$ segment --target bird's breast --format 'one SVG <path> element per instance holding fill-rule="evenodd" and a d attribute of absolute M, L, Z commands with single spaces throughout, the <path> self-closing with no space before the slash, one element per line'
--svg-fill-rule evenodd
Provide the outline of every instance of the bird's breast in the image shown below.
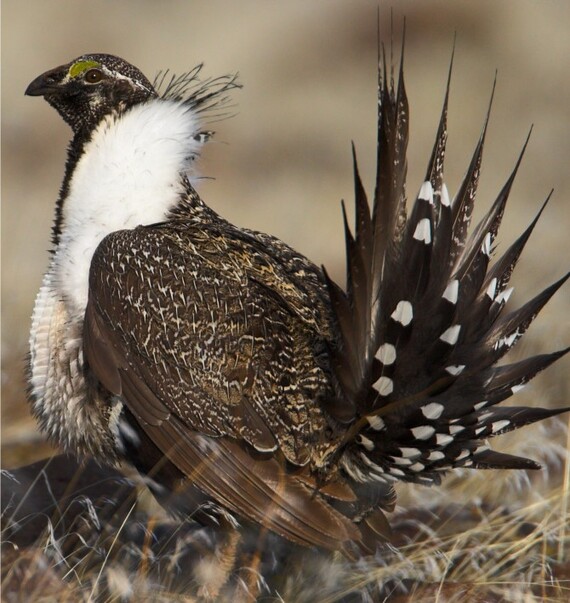
<path fill-rule="evenodd" d="M 72 453 L 90 454 L 111 462 L 116 458 L 116 443 L 109 429 L 109 423 L 112 418 L 113 407 L 100 398 L 99 392 L 86 381 L 83 354 L 83 315 L 74 313 L 62 297 L 57 285 L 57 265 L 54 261 L 45 276 L 34 307 L 30 337 L 30 361 L 29 370 L 32 411 L 51 440 Z"/>

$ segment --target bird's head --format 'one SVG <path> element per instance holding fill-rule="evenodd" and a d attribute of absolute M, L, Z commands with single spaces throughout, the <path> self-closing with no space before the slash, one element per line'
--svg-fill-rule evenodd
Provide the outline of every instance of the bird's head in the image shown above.
<path fill-rule="evenodd" d="M 121 58 L 106 54 L 86 54 L 66 64 L 47 71 L 32 81 L 27 88 L 25 94 L 32 96 L 43 96 L 49 104 L 55 108 L 76 133 L 87 132 L 94 128 L 101 119 L 112 112 L 123 110 L 158 95 L 153 86 L 141 71 Z"/>

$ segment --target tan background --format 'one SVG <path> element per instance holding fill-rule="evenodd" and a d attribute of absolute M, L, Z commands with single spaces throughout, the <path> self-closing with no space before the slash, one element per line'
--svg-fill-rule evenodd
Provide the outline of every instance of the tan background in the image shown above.
<path fill-rule="evenodd" d="M 339 199 L 351 200 L 350 140 L 357 144 L 365 183 L 372 188 L 375 137 L 377 2 L 364 0 L 244 1 L 148 1 L 6 0 L 2 3 L 2 346 L 4 465 L 41 454 L 33 424 L 27 415 L 22 377 L 31 309 L 46 264 L 53 207 L 61 180 L 69 129 L 43 100 L 22 96 L 26 86 L 38 74 L 86 52 L 106 52 L 123 56 L 151 77 L 162 67 L 181 72 L 204 60 L 206 76 L 238 71 L 244 89 L 235 93 L 236 117 L 215 125 L 218 144 L 211 144 L 202 161 L 202 174 L 216 178 L 203 184 L 201 194 L 218 212 L 238 224 L 276 234 L 343 279 L 343 251 Z M 450 140 L 446 175 L 450 192 L 456 189 L 480 130 L 496 68 L 499 74 L 477 211 L 487 208 L 510 170 L 532 122 L 536 127 L 506 214 L 501 248 L 526 226 L 552 186 L 556 192 L 539 225 L 515 276 L 517 304 L 568 270 L 570 179 L 570 3 L 564 0 L 397 1 L 380 3 L 381 38 L 389 41 L 390 4 L 393 8 L 397 41 L 400 37 L 403 14 L 407 16 L 406 72 L 411 111 L 409 194 L 418 190 L 435 133 L 454 33 L 458 36 L 450 109 Z M 556 349 L 570 343 L 568 286 L 550 304 L 522 345 L 522 352 Z M 534 400 L 542 398 L 545 404 L 569 402 L 568 360 L 563 360 L 534 387 Z"/>

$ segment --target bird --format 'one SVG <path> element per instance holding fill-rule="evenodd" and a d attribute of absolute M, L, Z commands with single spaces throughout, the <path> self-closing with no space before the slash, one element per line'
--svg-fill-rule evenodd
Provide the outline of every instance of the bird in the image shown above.
<path fill-rule="evenodd" d="M 178 77 L 163 71 L 152 83 L 138 68 L 110 54 L 85 54 L 32 80 L 25 94 L 44 97 L 72 129 L 63 182 L 55 208 L 51 255 L 32 315 L 28 377 L 30 404 L 41 430 L 67 453 L 90 457 L 109 465 L 129 464 L 141 473 L 156 499 L 174 513 L 229 530 L 264 530 L 296 545 L 354 556 L 371 555 L 392 536 L 387 514 L 394 509 L 398 482 L 435 486 L 454 468 L 537 470 L 537 462 L 491 449 L 490 438 L 569 410 L 499 405 L 567 352 L 569 348 L 496 365 L 516 344 L 545 304 L 567 280 L 568 273 L 516 310 L 509 307 L 511 274 L 550 196 L 525 231 L 496 259 L 495 243 L 509 194 L 529 139 L 501 191 L 476 227 L 471 224 L 490 109 L 463 180 L 452 199 L 444 181 L 451 61 L 437 132 L 423 183 L 408 212 L 406 187 L 409 114 L 402 53 L 396 79 L 382 52 L 378 80 L 377 166 L 372 203 L 368 202 L 353 144 L 354 224 L 342 204 L 346 258 L 346 287 L 339 286 L 327 272 L 277 238 L 231 224 L 208 206 L 197 192 L 195 160 L 214 133 L 203 129 L 203 117 L 223 106 L 238 83 L 235 75 L 201 80 L 201 65 Z"/>

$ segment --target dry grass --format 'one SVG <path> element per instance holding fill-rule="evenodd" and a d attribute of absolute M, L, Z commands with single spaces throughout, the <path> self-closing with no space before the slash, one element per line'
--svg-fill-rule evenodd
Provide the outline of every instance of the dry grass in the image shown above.
<path fill-rule="evenodd" d="M 3 601 L 73 602 L 150 601 L 271 601 L 332 603 L 341 601 L 434 602 L 563 602 L 570 598 L 570 537 L 568 506 L 570 490 L 570 449 L 551 444 L 563 434 L 561 421 L 553 421 L 533 438 L 540 443 L 547 471 L 537 479 L 547 481 L 539 486 L 527 473 L 512 473 L 497 500 L 492 488 L 483 489 L 477 475 L 447 480 L 441 489 L 412 488 L 407 494 L 407 507 L 398 507 L 392 518 L 395 542 L 379 550 L 376 556 L 353 564 L 339 557 L 296 548 L 270 535 L 249 534 L 241 539 L 194 523 L 173 520 L 148 503 L 148 496 L 112 470 L 96 469 L 94 464 L 75 468 L 67 458 L 64 465 L 45 465 L 27 489 L 35 506 L 22 510 L 27 496 L 16 497 L 14 504 L 3 504 Z M 37 481 L 57 480 L 47 491 L 46 500 L 60 502 L 57 512 L 48 509 Z M 500 484 L 503 474 L 485 473 L 487 483 Z M 9 491 L 14 481 L 4 473 L 2 490 Z M 23 476 L 14 472 L 24 489 L 34 472 Z M 75 491 L 57 490 L 65 480 L 75 484 Z M 520 438 L 510 449 L 519 452 L 526 447 Z M 76 470 L 84 476 L 81 485 L 71 473 Z"/>

